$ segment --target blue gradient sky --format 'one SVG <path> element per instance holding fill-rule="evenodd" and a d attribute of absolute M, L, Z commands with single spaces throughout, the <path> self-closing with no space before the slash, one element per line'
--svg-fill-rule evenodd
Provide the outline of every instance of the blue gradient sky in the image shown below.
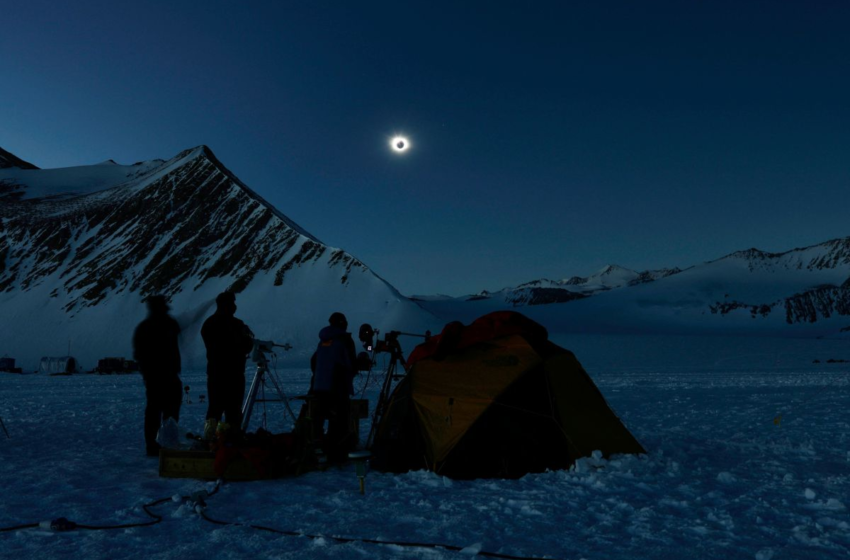
<path fill-rule="evenodd" d="M 850 234 L 850 2 L 392 2 L 262 2 L 258 1 L 56 2 L 4 2 L 0 47 L 0 146 L 42 167 L 80 166 L 111 158 L 121 163 L 172 156 L 183 149 L 206 143 L 230 169 L 287 215 L 329 245 L 345 248 L 406 294 L 463 294 L 537 279 L 585 275 L 611 262 L 636 269 L 691 265 L 751 246 L 776 252 Z M 395 131 L 409 135 L 415 147 L 403 158 L 390 153 L 386 141 Z"/>

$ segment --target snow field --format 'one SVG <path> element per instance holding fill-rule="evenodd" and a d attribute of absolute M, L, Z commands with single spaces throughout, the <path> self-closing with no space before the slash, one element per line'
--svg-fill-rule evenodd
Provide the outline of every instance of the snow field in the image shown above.
<path fill-rule="evenodd" d="M 686 372 L 648 362 L 641 368 L 614 367 L 597 355 L 583 361 L 609 402 L 650 453 L 645 456 L 590 457 L 580 460 L 572 470 L 529 475 L 519 480 L 454 481 L 423 471 L 397 475 L 369 472 L 364 496 L 360 496 L 352 464 L 290 479 L 227 484 L 207 501 L 209 517 L 307 533 L 394 541 L 442 543 L 467 548 L 461 553 L 438 549 L 410 548 L 276 535 L 241 527 L 220 527 L 201 520 L 186 503 L 168 502 L 154 509 L 165 518 L 158 526 L 113 531 L 53 533 L 37 529 L 0 534 L 0 558 L 298 558 L 463 558 L 477 551 L 560 559 L 709 558 L 770 560 L 847 558 L 850 551 L 850 419 L 846 414 L 850 377 L 848 364 L 797 366 L 762 370 L 735 360 L 688 367 Z M 0 527 L 64 516 L 79 523 L 110 524 L 149 520 L 139 506 L 158 498 L 188 494 L 213 485 L 199 481 L 159 479 L 155 459 L 144 458 L 142 433 L 143 389 L 139 376 L 22 376 L 0 375 L 0 412 L 13 438 L 0 440 Z M 182 406 L 181 427 L 199 431 L 206 408 L 197 402 L 206 380 L 203 371 L 183 372 L 193 403 Z M 290 397 L 304 391 L 309 377 L 305 369 L 285 369 L 278 375 Z M 282 406 L 269 403 L 266 408 L 272 429 L 286 429 Z M 254 425 L 263 417 L 261 404 L 254 412 Z M 375 388 L 366 389 L 373 406 Z"/>

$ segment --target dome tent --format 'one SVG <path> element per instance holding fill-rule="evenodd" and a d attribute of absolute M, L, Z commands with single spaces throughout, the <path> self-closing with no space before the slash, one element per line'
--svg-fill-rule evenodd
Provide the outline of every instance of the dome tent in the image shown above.
<path fill-rule="evenodd" d="M 42 357 L 39 364 L 39 372 L 54 375 L 60 375 L 78 373 L 80 369 L 79 363 L 73 356 L 64 356 L 60 357 Z"/>
<path fill-rule="evenodd" d="M 395 389 L 377 429 L 371 464 L 378 470 L 393 472 L 427 469 L 452 478 L 518 478 L 530 472 L 567 468 L 577 459 L 600 449 L 605 457 L 617 453 L 645 453 L 644 449 L 613 412 L 598 389 L 572 353 L 548 341 L 548 333 L 542 326 L 516 312 L 496 312 L 484 316 L 466 327 L 457 322 L 447 325 L 442 334 L 417 347 L 408 359 L 408 372 Z"/>

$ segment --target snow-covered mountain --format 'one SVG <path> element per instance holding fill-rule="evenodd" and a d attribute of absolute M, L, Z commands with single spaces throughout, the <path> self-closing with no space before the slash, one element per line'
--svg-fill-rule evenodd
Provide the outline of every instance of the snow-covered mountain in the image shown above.
<path fill-rule="evenodd" d="M 515 307 L 530 305 L 541 305 L 553 303 L 562 303 L 584 298 L 603 291 L 650 282 L 680 272 L 678 268 L 638 272 L 615 265 L 608 265 L 590 276 L 584 277 L 575 276 L 559 280 L 541 279 L 527 282 L 515 287 L 508 287 L 495 292 L 485 290 L 473 295 L 463 297 L 466 301 L 492 300 Z M 417 296 L 418 300 L 430 299 L 425 296 Z"/>
<path fill-rule="evenodd" d="M 576 332 L 660 331 L 665 332 L 741 332 L 809 336 L 827 336 L 850 332 L 850 236 L 801 249 L 778 253 L 769 253 L 754 249 L 736 252 L 719 259 L 685 269 L 673 268 L 638 273 L 618 266 L 608 266 L 588 277 L 572 277 L 561 281 L 538 280 L 514 287 L 457 298 L 416 298 L 422 306 L 442 317 L 466 321 L 493 309 L 514 308 L 545 324 L 550 330 Z"/>
<path fill-rule="evenodd" d="M 369 322 L 384 329 L 422 330 L 434 327 L 435 318 L 402 295 L 352 255 L 326 245 L 262 199 L 224 167 L 208 148 L 202 145 L 169 159 L 121 165 L 110 160 L 96 165 L 58 169 L 40 169 L 0 150 L 0 322 L 0 354 L 9 354 L 28 370 L 41 356 L 66 354 L 69 350 L 86 367 L 93 367 L 99 357 L 129 355 L 132 331 L 145 314 L 142 298 L 159 293 L 171 297 L 173 312 L 183 327 L 184 365 L 203 365 L 203 347 L 199 335 L 200 324 L 214 309 L 214 296 L 226 289 L 237 292 L 238 313 L 260 338 L 292 343 L 297 349 L 286 358 L 295 361 L 313 353 L 317 333 L 334 310 L 346 313 L 352 325 Z"/>
<path fill-rule="evenodd" d="M 346 313 L 353 328 L 366 321 L 380 328 L 419 332 L 438 329 L 448 320 L 470 321 L 487 312 L 502 309 L 519 310 L 554 332 L 745 332 L 780 336 L 850 336 L 850 237 L 776 254 L 749 249 L 685 269 L 675 268 L 638 272 L 611 265 L 589 276 L 527 282 L 519 286 L 463 297 L 405 297 L 352 255 L 326 245 L 262 199 L 224 167 L 205 145 L 170 158 L 122 166 L 110 160 L 95 165 L 44 170 L 0 149 L 0 355 L 8 354 L 29 370 L 43 356 L 73 354 L 88 368 L 105 356 L 129 356 L 132 330 L 145 314 L 142 298 L 158 292 L 170 296 L 174 313 L 183 326 L 185 367 L 201 367 L 204 361 L 199 325 L 214 309 L 214 297 L 226 288 L 237 292 L 238 314 L 259 337 L 292 343 L 297 349 L 284 359 L 302 364 L 315 346 L 316 333 L 334 310 Z"/>

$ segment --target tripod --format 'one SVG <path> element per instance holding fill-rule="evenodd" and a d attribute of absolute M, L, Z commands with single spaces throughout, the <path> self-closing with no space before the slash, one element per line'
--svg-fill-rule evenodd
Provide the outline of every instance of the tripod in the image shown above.
<path fill-rule="evenodd" d="M 403 375 L 397 375 L 397 369 L 400 363 L 402 371 L 406 374 L 405 361 L 396 333 L 396 337 L 387 336 L 387 346 L 386 350 L 390 352 L 390 360 L 373 415 L 372 423 L 366 445 L 366 449 L 371 449 L 378 425 L 383 415 L 388 404 L 393 380 L 400 379 Z"/>
<path fill-rule="evenodd" d="M 268 369 L 268 361 L 267 353 L 272 353 L 272 347 L 280 347 L 288 350 L 292 348 L 289 344 L 280 345 L 270 341 L 255 340 L 251 358 L 257 365 L 256 371 L 242 409 L 242 423 L 241 428 L 243 432 L 247 431 L 254 405 L 257 400 L 257 396 L 261 387 L 265 388 L 267 382 L 271 384 L 272 388 L 276 391 L 279 398 L 275 400 L 283 402 L 287 411 L 295 422 L 296 417 L 289 404 L 289 400 L 275 376 Z"/>

